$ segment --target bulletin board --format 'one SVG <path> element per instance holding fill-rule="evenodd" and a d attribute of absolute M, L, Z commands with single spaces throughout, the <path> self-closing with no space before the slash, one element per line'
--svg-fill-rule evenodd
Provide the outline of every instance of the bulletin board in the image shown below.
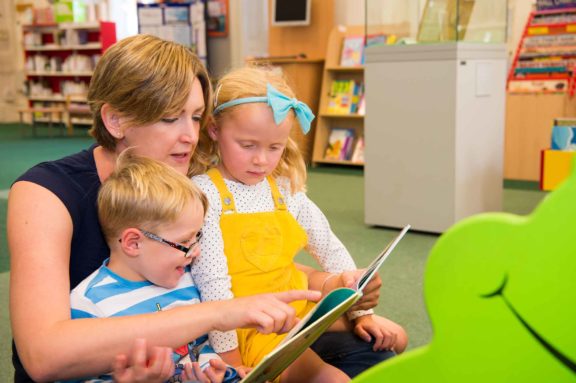
<path fill-rule="evenodd" d="M 208 0 L 207 7 L 207 32 L 209 37 L 225 37 L 228 35 L 229 23 L 229 0 Z"/>

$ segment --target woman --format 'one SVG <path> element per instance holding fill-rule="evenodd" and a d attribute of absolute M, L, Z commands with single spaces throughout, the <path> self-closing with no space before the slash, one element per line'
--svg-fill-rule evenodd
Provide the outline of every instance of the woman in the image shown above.
<path fill-rule="evenodd" d="M 145 338 L 150 352 L 154 346 L 177 347 L 200 334 L 216 329 L 228 330 L 240 327 L 259 327 L 265 332 L 285 331 L 294 324 L 293 313 L 285 302 L 297 299 L 317 298 L 318 294 L 310 292 L 292 292 L 288 295 L 268 295 L 222 302 L 213 302 L 147 315 L 107 319 L 70 320 L 69 291 L 101 265 L 109 252 L 101 232 L 96 213 L 96 195 L 101 184 L 112 172 L 118 154 L 128 147 L 134 147 L 134 153 L 163 161 L 186 175 L 191 155 L 197 143 L 199 129 L 210 113 L 211 88 L 206 70 L 192 52 L 183 46 L 146 35 L 139 35 L 119 41 L 105 53 L 97 65 L 89 90 L 88 98 L 94 117 L 94 125 L 91 131 L 98 144 L 72 156 L 35 166 L 18 179 L 11 189 L 8 206 L 8 239 L 11 256 L 10 303 L 11 321 L 15 344 L 13 362 L 16 370 L 15 381 L 48 381 L 98 374 L 110 370 L 116 356 L 129 354 L 135 338 Z M 132 357 L 132 365 L 125 371 L 124 377 L 140 378 L 155 374 L 147 369 L 147 354 L 142 342 L 138 342 Z"/>
<path fill-rule="evenodd" d="M 98 374 L 110 370 L 113 362 L 118 366 L 124 382 L 154 376 L 155 372 L 147 362 L 159 349 L 154 346 L 177 347 L 211 330 L 228 330 L 240 327 L 257 327 L 264 333 L 285 331 L 293 325 L 294 314 L 285 302 L 300 299 L 317 299 L 318 294 L 310 292 L 293 292 L 206 303 L 149 315 L 104 319 L 70 320 L 69 291 L 101 265 L 109 252 L 97 221 L 96 196 L 101 183 L 112 173 L 118 154 L 128 147 L 135 147 L 134 153 L 163 161 L 185 174 L 197 142 L 200 126 L 205 124 L 210 112 L 211 88 L 206 70 L 191 51 L 177 44 L 146 35 L 139 35 L 122 40 L 110 48 L 101 58 L 92 77 L 88 97 L 94 118 L 92 133 L 98 144 L 77 154 L 33 167 L 15 182 L 10 193 L 8 205 L 8 240 L 11 257 L 10 302 L 11 322 L 14 339 L 13 356 L 16 382 L 45 381 Z M 376 280 L 363 303 L 364 308 L 373 307 L 377 301 L 380 281 Z M 310 271 L 311 288 L 327 276 Z"/>

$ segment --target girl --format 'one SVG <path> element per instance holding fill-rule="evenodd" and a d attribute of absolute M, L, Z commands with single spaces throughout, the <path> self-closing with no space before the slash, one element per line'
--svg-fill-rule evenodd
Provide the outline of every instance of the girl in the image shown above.
<path fill-rule="evenodd" d="M 350 285 L 349 276 L 343 272 L 357 269 L 347 250 L 332 232 L 324 215 L 305 193 L 306 168 L 302 157 L 290 134 L 296 118 L 306 134 L 314 117 L 308 106 L 294 98 L 294 93 L 279 72 L 264 68 L 248 67 L 233 71 L 222 78 L 218 84 L 215 99 L 214 122 L 201 131 L 197 150 L 194 155 L 191 170 L 193 179 L 208 196 L 210 204 L 203 231 L 202 250 L 211 257 L 201 256 L 193 266 L 192 272 L 204 300 L 217 300 L 260 293 L 308 287 L 306 274 L 310 274 L 310 288 L 318 288 L 324 293 L 344 284 Z M 402 351 L 405 342 L 403 329 L 385 319 L 376 321 L 372 317 L 372 310 L 349 312 L 348 318 L 354 322 L 354 331 L 365 340 L 374 339 L 374 349 L 397 348 Z M 244 365 L 253 366 L 283 339 L 279 335 L 259 335 L 252 331 L 238 330 L 239 349 Z M 333 372 L 320 362 L 317 355 L 308 349 L 281 377 L 307 382 Z M 294 263 L 293 258 L 302 247 L 306 249 L 329 274 L 321 273 L 315 278 L 309 270 L 303 270 Z M 211 333 L 211 339 L 217 351 L 232 350 L 236 344 L 233 334 Z M 300 318 L 311 308 L 304 301 L 291 304 Z M 401 338 L 396 345 L 398 334 Z"/>

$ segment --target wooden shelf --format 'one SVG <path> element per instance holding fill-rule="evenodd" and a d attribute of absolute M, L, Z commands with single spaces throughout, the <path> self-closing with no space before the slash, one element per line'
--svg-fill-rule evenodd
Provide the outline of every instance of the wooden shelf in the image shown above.
<path fill-rule="evenodd" d="M 102 55 L 109 46 L 116 42 L 116 31 L 114 22 L 90 22 L 83 23 L 38 24 L 22 26 L 23 40 L 29 44 L 23 46 L 25 60 L 28 68 L 53 69 L 69 68 L 74 66 L 90 69 L 94 54 Z M 74 125 L 91 125 L 92 121 L 85 94 L 87 90 L 90 79 L 93 74 L 92 70 L 76 71 L 33 70 L 26 73 L 31 94 L 28 98 L 29 107 L 38 110 L 43 108 L 58 107 L 62 109 L 65 116 L 68 134 L 72 136 Z M 74 55 L 83 56 L 81 64 L 77 65 L 73 62 L 69 62 Z"/>
<path fill-rule="evenodd" d="M 69 22 L 65 23 L 56 23 L 34 24 L 28 24 L 22 25 L 23 30 L 38 29 L 42 29 L 77 30 L 92 30 L 99 31 L 101 27 L 100 22 L 90 22 L 78 23 Z"/>
<path fill-rule="evenodd" d="M 340 63 L 342 46 L 344 39 L 348 36 L 356 36 L 364 34 L 364 26 L 350 26 L 345 28 L 336 27 L 332 31 L 329 38 L 323 76 L 319 110 L 328 111 L 329 100 L 333 82 L 339 80 L 353 80 L 358 83 L 363 82 L 364 74 L 364 66 L 341 66 Z M 364 135 L 364 116 L 357 114 L 342 114 L 321 112 L 318 119 L 314 141 L 312 160 L 312 164 L 328 164 L 350 166 L 363 166 L 363 164 L 345 160 L 340 160 L 324 159 L 330 135 L 334 128 L 341 128 L 348 129 L 353 132 L 353 137 L 352 148 L 354 148 L 357 140 Z"/>
<path fill-rule="evenodd" d="M 364 115 L 356 114 L 336 114 L 326 113 L 322 113 L 318 116 L 326 118 L 342 118 L 347 119 L 345 118 L 354 119 L 363 119 L 364 117 Z"/>
<path fill-rule="evenodd" d="M 562 80 L 567 79 L 568 83 L 563 91 L 573 96 L 575 89 L 575 72 L 572 64 L 576 51 L 568 46 L 560 45 L 561 41 L 550 36 L 561 34 L 576 36 L 576 23 L 573 19 L 576 15 L 576 8 L 549 11 L 535 11 L 530 14 L 526 23 L 508 74 L 507 89 L 517 92 L 519 86 L 511 86 L 510 82 L 523 81 L 533 81 Z M 544 84 L 534 83 L 533 86 L 520 85 L 528 92 L 548 92 L 547 87 L 551 84 Z"/>
<path fill-rule="evenodd" d="M 354 67 L 336 66 L 333 66 L 325 68 L 327 71 L 342 72 L 362 72 L 364 71 L 364 67 Z"/>
<path fill-rule="evenodd" d="M 80 72 L 76 72 L 70 71 L 72 72 L 27 72 L 26 74 L 27 76 L 38 77 L 74 77 L 79 76 L 86 77 L 91 77 L 93 73 L 92 71 Z"/>
<path fill-rule="evenodd" d="M 322 159 L 314 161 L 317 164 L 331 164 L 349 166 L 353 166 L 360 167 L 364 166 L 364 163 L 352 162 L 353 161 L 343 160 L 333 160 Z"/>
<path fill-rule="evenodd" d="M 56 45 L 52 46 L 26 46 L 25 51 L 33 52 L 40 51 L 66 51 L 89 50 L 99 50 L 103 47 L 101 43 L 90 43 L 86 44 L 77 45 L 63 46 Z"/>
<path fill-rule="evenodd" d="M 67 101 L 66 97 L 62 96 L 30 96 L 29 95 L 28 100 L 33 101 L 44 101 L 61 102 L 65 102 Z M 70 100 L 72 102 L 85 102 L 87 101 L 86 97 L 71 97 Z"/>
<path fill-rule="evenodd" d="M 363 162 L 354 162 L 347 160 L 339 160 L 325 159 L 326 150 L 331 133 L 336 129 L 348 129 L 353 136 L 353 140 L 351 144 L 353 153 L 360 138 L 364 139 L 364 131 L 365 115 L 354 113 L 341 114 L 327 112 L 337 110 L 339 108 L 328 108 L 330 101 L 334 81 L 343 81 L 345 87 L 348 81 L 356 87 L 360 84 L 363 88 L 365 72 L 365 66 L 341 66 L 341 60 L 343 43 L 347 37 L 365 36 L 365 26 L 357 26 L 337 27 L 333 28 L 330 34 L 327 47 L 320 99 L 320 111 L 315 133 L 312 157 L 312 164 L 330 164 L 348 166 L 363 166 Z M 373 26 L 372 32 L 387 35 L 393 34 L 399 37 L 407 36 L 409 32 L 407 24 L 397 24 L 393 25 L 385 25 Z M 359 109 L 350 108 L 354 112 Z"/>

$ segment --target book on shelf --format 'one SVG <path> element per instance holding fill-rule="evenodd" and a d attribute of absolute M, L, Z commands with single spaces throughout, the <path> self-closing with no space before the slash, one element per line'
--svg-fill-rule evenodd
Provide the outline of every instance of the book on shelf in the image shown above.
<path fill-rule="evenodd" d="M 332 80 L 330 91 L 328 99 L 327 113 L 332 114 L 340 114 L 344 115 L 349 114 L 353 114 L 358 112 L 358 103 L 364 92 L 364 86 L 362 82 L 356 80 L 350 79 L 348 80 Z"/>
<path fill-rule="evenodd" d="M 360 35 L 355 36 L 348 36 L 344 37 L 343 42 L 340 61 L 340 66 L 349 67 L 362 66 L 364 63 L 364 36 Z"/>
<path fill-rule="evenodd" d="M 265 357 L 252 370 L 241 382 L 246 383 L 261 383 L 275 379 L 325 331 L 358 300 L 362 297 L 363 290 L 410 228 L 407 224 L 386 246 L 382 251 L 370 264 L 352 288 L 339 288 L 332 291 L 328 294 L 290 331 L 279 345 Z"/>
<path fill-rule="evenodd" d="M 350 128 L 332 128 L 329 135 L 326 149 L 324 158 L 328 160 L 346 160 L 350 159 L 352 148 L 352 144 L 354 140 L 355 133 L 354 129 Z"/>
<path fill-rule="evenodd" d="M 357 109 L 357 114 L 363 116 L 365 115 L 365 102 L 366 104 L 364 93 L 363 91 L 359 97 L 359 99 Z"/>
<path fill-rule="evenodd" d="M 572 151 L 576 150 L 576 127 L 562 126 L 553 126 L 551 144 L 550 150 Z"/>
<path fill-rule="evenodd" d="M 366 41 L 366 47 L 368 47 L 380 45 L 390 45 L 395 44 L 397 40 L 397 36 L 393 34 L 383 34 L 379 33 L 377 34 L 372 34 L 367 36 Z"/>
<path fill-rule="evenodd" d="M 540 11 L 541 10 L 549 10 L 567 8 L 571 8 L 576 7 L 576 0 L 536 0 L 536 9 Z"/>
<path fill-rule="evenodd" d="M 364 163 L 365 161 L 364 152 L 365 146 L 363 137 L 359 137 L 356 141 L 353 152 L 351 157 L 351 161 L 355 163 Z"/>

